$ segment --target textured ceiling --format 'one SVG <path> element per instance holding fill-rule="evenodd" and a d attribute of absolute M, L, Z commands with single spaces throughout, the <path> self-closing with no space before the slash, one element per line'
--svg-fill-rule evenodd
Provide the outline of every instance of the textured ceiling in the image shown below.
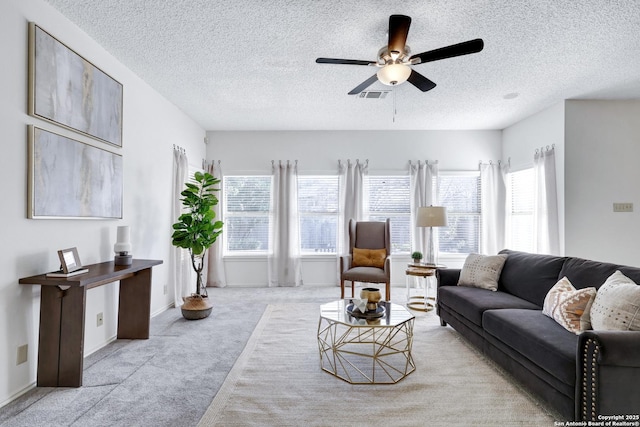
<path fill-rule="evenodd" d="M 346 130 L 437 129 L 501 129 L 564 99 L 640 99 L 640 0 L 488 0 L 328 1 L 294 0 L 243 0 L 223 1 L 201 0 L 47 0 L 51 5 L 75 23 L 113 55 L 207 130 Z M 378 69 L 364 66 L 315 64 L 316 57 L 374 60 L 379 49 L 387 43 L 388 16 L 401 13 L 413 17 L 407 42 L 414 54 L 476 38 L 483 38 L 486 47 L 480 53 L 413 66 L 439 86 L 424 94 L 408 83 L 394 88 L 394 92 L 382 100 L 362 99 L 346 94 Z M 369 89 L 390 89 L 378 82 Z M 518 97 L 505 100 L 505 95 L 519 93 Z"/>

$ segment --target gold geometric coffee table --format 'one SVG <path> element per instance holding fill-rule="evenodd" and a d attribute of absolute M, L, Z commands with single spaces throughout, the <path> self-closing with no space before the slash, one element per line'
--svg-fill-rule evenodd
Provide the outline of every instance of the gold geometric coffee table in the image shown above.
<path fill-rule="evenodd" d="M 385 302 L 379 304 L 385 308 L 384 316 L 374 319 L 363 319 L 354 317 L 348 314 L 346 309 L 349 303 L 348 298 L 321 305 L 317 336 L 322 370 L 352 384 L 390 384 L 397 383 L 415 370 L 415 366 L 411 353 L 415 317 L 401 305 Z"/>

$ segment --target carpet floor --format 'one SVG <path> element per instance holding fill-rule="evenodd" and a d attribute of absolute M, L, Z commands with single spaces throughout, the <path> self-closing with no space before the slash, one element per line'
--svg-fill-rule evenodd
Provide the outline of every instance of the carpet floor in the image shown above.
<path fill-rule="evenodd" d="M 268 306 L 243 352 L 200 422 L 198 426 L 349 426 L 370 425 L 393 426 L 474 426 L 552 426 L 556 418 L 490 364 L 452 329 L 441 327 L 436 317 L 431 314 L 415 319 L 413 352 L 416 370 L 398 383 L 390 385 L 352 385 L 320 370 L 317 339 L 319 306 L 312 304 L 282 304 Z"/>
<path fill-rule="evenodd" d="M 85 358 L 83 388 L 34 388 L 0 409 L 0 427 L 41 426 L 166 426 L 187 427 L 196 426 L 212 405 L 212 400 L 230 385 L 237 373 L 244 372 L 243 363 L 249 348 L 261 340 L 262 334 L 253 332 L 257 325 L 264 324 L 257 330 L 270 331 L 267 321 L 272 315 L 264 316 L 267 306 L 286 307 L 312 304 L 306 315 L 314 318 L 295 321 L 289 316 L 288 328 L 274 328 L 282 331 L 304 329 L 308 346 L 313 346 L 313 350 L 305 349 L 303 366 L 307 369 L 300 381 L 311 381 L 311 375 L 329 385 L 328 396 L 347 385 L 349 389 L 342 396 L 348 406 L 340 424 L 356 423 L 372 425 L 390 425 L 388 418 L 373 419 L 365 415 L 381 400 L 409 402 L 393 388 L 415 382 L 420 371 L 427 374 L 417 406 L 428 408 L 432 414 L 439 412 L 445 424 L 430 422 L 430 418 L 418 421 L 409 419 L 401 425 L 453 425 L 460 413 L 467 412 L 467 400 L 474 400 L 475 396 L 464 396 L 453 405 L 443 405 L 437 398 L 446 383 L 437 379 L 441 366 L 414 340 L 414 354 L 417 370 L 398 384 L 382 386 L 381 393 L 371 400 L 372 386 L 352 386 L 320 370 L 316 334 L 318 305 L 338 298 L 339 290 L 334 287 L 302 287 L 298 288 L 215 288 L 208 290 L 215 309 L 210 317 L 196 322 L 183 320 L 179 309 L 170 309 L 151 319 L 151 335 L 149 340 L 117 340 Z M 483 395 L 499 391 L 492 386 L 484 386 L 475 371 L 489 370 L 509 385 L 512 394 L 489 402 L 482 412 L 491 412 L 500 408 L 516 397 L 527 400 L 534 408 L 534 419 L 508 418 L 495 425 L 553 425 L 553 423 L 533 424 L 532 419 L 551 420 L 544 407 L 536 406 L 536 401 L 513 384 L 511 380 L 464 343 L 450 327 L 443 328 L 433 327 L 436 334 L 446 333 L 460 345 L 460 350 L 474 355 L 470 365 L 456 365 L 466 381 L 480 384 L 473 390 L 482 389 Z M 416 313 L 416 332 L 423 321 L 436 326 L 436 313 Z M 452 355 L 448 339 L 431 341 L 438 354 Z M 404 289 L 394 288 L 393 302 L 404 303 Z M 280 380 L 283 372 L 273 367 L 267 371 Z M 367 398 L 367 405 L 359 407 L 354 397 Z M 303 393 L 287 399 L 297 405 Z M 286 351 L 297 354 L 297 346 L 291 346 Z M 316 420 L 315 425 L 332 425 Z M 325 411 L 332 412 L 333 408 L 325 406 Z M 278 425 L 265 421 L 265 426 Z"/>

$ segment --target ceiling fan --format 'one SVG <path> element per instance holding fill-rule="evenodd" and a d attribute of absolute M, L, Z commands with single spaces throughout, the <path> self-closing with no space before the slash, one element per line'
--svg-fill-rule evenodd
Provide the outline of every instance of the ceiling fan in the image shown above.
<path fill-rule="evenodd" d="M 377 81 L 387 85 L 394 86 L 408 81 L 423 92 L 429 91 L 436 86 L 434 82 L 412 69 L 410 66 L 468 54 L 480 52 L 483 48 L 484 44 L 483 40 L 479 38 L 433 50 L 410 56 L 410 49 L 406 42 L 411 20 L 410 16 L 400 15 L 391 15 L 389 19 L 389 32 L 388 45 L 381 48 L 378 53 L 378 59 L 374 61 L 328 58 L 317 58 L 316 63 L 374 66 L 380 68 L 378 72 L 352 90 L 347 94 L 352 95 L 358 94 Z"/>

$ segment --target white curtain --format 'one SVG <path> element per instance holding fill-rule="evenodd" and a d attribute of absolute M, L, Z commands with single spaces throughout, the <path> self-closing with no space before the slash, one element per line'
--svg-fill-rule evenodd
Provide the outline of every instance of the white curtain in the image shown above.
<path fill-rule="evenodd" d="M 176 308 L 183 304 L 183 297 L 189 296 L 195 291 L 195 286 L 191 287 L 191 277 L 192 267 L 190 257 L 188 250 L 171 245 L 171 276 L 174 286 L 174 304 Z M 186 154 L 183 149 L 174 146 L 173 155 L 173 186 L 172 193 L 173 197 L 172 212 L 172 224 L 175 223 L 183 212 L 180 193 L 185 189 L 185 184 L 188 178 L 188 162 Z"/>
<path fill-rule="evenodd" d="M 338 160 L 339 187 L 339 195 L 340 201 L 338 231 L 339 229 L 337 255 L 348 253 L 349 241 L 348 223 L 351 218 L 357 221 L 365 220 L 367 197 L 365 196 L 367 191 L 368 159 L 363 163 L 356 159 L 355 165 L 350 159 L 345 162 Z"/>
<path fill-rule="evenodd" d="M 269 286 L 297 286 L 302 285 L 299 230 L 298 223 L 297 178 L 297 160 L 293 165 L 289 161 L 283 162 L 272 162 L 272 198 L 270 216 L 270 236 L 269 243 L 270 247 L 268 261 L 268 274 Z"/>
<path fill-rule="evenodd" d="M 413 163 L 410 160 L 409 165 L 411 200 L 411 213 L 412 247 L 411 251 L 422 251 L 425 255 L 425 259 L 430 259 L 427 248 L 429 228 L 425 227 L 416 227 L 416 221 L 418 208 L 433 205 L 437 205 L 437 194 L 434 194 L 434 184 L 436 183 L 438 175 L 438 161 L 430 163 L 428 161 Z M 434 238 L 433 247 L 438 249 L 437 234 L 434 229 L 433 238 Z"/>
<path fill-rule="evenodd" d="M 534 241 L 534 252 L 539 253 L 560 255 L 559 240 L 558 209 L 556 179 L 555 156 L 555 147 L 548 148 L 542 148 L 536 151 L 534 155 L 534 180 L 535 184 L 534 199 L 534 231 L 536 237 Z"/>
<path fill-rule="evenodd" d="M 223 238 L 221 234 L 214 244 L 210 248 L 208 252 L 206 270 L 206 286 L 211 287 L 226 287 L 226 278 L 222 254 L 223 250 Z M 216 195 L 218 199 L 218 204 L 213 207 L 215 215 L 215 220 L 222 220 L 223 204 L 223 175 L 220 161 L 212 161 L 211 163 L 205 162 L 204 166 L 204 170 L 216 178 L 220 179 L 220 183 L 216 186 L 219 190 Z M 224 226 L 223 231 L 224 234 Z"/>
<path fill-rule="evenodd" d="M 489 255 L 494 254 L 505 248 L 506 240 L 506 214 L 507 210 L 506 201 L 506 175 L 510 166 L 499 161 L 496 165 L 492 162 L 486 164 L 480 164 L 481 196 L 481 222 L 480 253 Z"/>

